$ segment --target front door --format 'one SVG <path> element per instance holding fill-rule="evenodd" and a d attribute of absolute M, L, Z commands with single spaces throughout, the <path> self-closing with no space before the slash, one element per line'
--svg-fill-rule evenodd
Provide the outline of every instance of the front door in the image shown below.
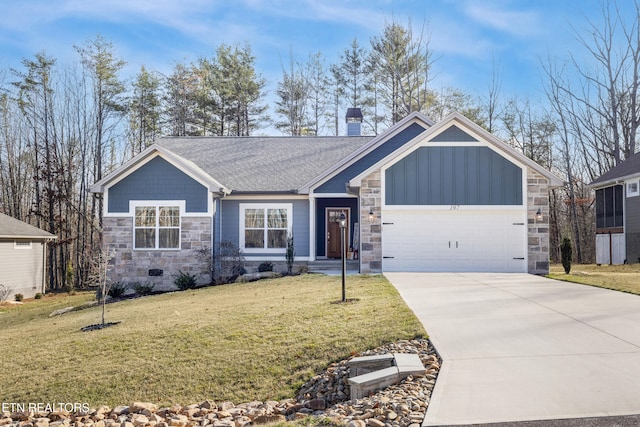
<path fill-rule="evenodd" d="M 341 250 L 340 246 L 341 236 L 341 230 L 339 220 L 340 215 L 344 212 L 347 222 L 347 232 L 345 236 L 349 236 L 348 228 L 349 222 L 349 208 L 327 208 L 326 212 L 327 228 L 327 250 L 326 254 L 327 258 L 341 258 Z M 345 240 L 345 251 L 348 246 L 348 237 Z"/>

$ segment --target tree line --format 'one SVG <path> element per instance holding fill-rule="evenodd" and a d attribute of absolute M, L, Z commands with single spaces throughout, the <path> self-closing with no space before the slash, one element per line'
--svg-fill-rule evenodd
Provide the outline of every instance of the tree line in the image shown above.
<path fill-rule="evenodd" d="M 59 239 L 48 246 L 49 289 L 73 288 L 87 284 L 93 259 L 100 250 L 102 227 L 102 200 L 88 193 L 88 187 L 163 136 L 247 136 L 259 134 L 269 127 L 278 129 L 284 135 L 339 135 L 347 107 L 361 107 L 364 115 L 363 134 L 376 135 L 416 110 L 436 121 L 457 110 L 542 165 L 565 177 L 566 186 L 551 193 L 550 227 L 552 260 L 558 262 L 561 237 L 572 236 L 577 262 L 594 261 L 594 195 L 585 185 L 635 152 L 636 135 L 640 120 L 637 91 L 640 84 L 639 9 L 634 17 L 620 15 L 614 2 L 602 4 L 601 22 L 590 23 L 583 38 L 577 33 L 587 59 L 584 63 L 572 56 L 540 60 L 544 86 L 544 101 L 503 96 L 498 65 L 485 92 L 477 96 L 452 87 L 436 89 L 433 83 L 434 54 L 427 29 L 392 21 L 366 43 L 354 39 L 331 65 L 320 52 L 312 54 L 300 62 L 291 54 L 274 89 L 272 105 L 268 105 L 267 82 L 256 67 L 250 43 L 219 44 L 211 55 L 187 64 L 178 62 L 167 76 L 143 66 L 129 82 L 123 77 L 124 60 L 118 57 L 113 44 L 99 35 L 76 47 L 77 62 L 62 66 L 44 51 L 22 61 L 21 68 L 0 71 L 0 211 L 56 234 Z"/>

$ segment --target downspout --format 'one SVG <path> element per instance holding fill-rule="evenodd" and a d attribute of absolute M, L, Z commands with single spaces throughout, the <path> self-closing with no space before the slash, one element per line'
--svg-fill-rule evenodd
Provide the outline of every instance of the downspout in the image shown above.
<path fill-rule="evenodd" d="M 41 294 L 45 294 L 46 272 L 46 259 L 47 245 L 47 241 L 46 239 L 42 241 L 42 273 L 41 290 Z"/>
<path fill-rule="evenodd" d="M 218 219 L 216 221 L 219 225 L 220 235 L 222 234 L 222 202 L 225 197 L 231 192 L 221 187 L 220 192 L 221 196 L 217 199 L 219 202 L 219 207 L 220 215 L 218 215 L 218 210 L 214 202 L 214 217 Z M 211 241 L 211 260 L 213 269 L 215 269 L 214 261 L 215 257 L 216 243 L 220 242 L 220 236 L 214 236 L 216 235 L 215 222 L 213 226 Z M 213 275 L 211 280 L 214 280 Z"/>

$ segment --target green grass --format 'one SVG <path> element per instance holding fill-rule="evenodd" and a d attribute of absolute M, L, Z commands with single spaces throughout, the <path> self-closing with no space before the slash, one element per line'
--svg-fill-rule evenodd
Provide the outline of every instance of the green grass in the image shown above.
<path fill-rule="evenodd" d="M 573 264 L 569 275 L 565 274 L 562 265 L 552 265 L 550 271 L 549 277 L 554 279 L 589 285 L 626 292 L 640 295 L 640 264 L 615 265 Z"/>
<path fill-rule="evenodd" d="M 0 308 L 0 339 L 2 343 L 0 388 L 4 402 L 87 402 L 92 406 L 126 404 L 136 401 L 151 401 L 161 405 L 197 403 L 206 399 L 242 402 L 293 397 L 298 387 L 329 364 L 357 352 L 391 341 L 425 335 L 425 331 L 390 283 L 382 276 L 351 276 L 347 278 L 347 297 L 359 300 L 344 304 L 336 303 L 341 294 L 340 277 L 305 275 L 238 284 L 172 293 L 113 303 L 107 306 L 106 322 L 122 322 L 107 329 L 81 333 L 81 327 L 100 322 L 100 308 L 92 308 L 49 319 L 48 314 L 58 308 L 79 304 L 91 298 L 87 295 L 47 298 L 16 307 Z"/>

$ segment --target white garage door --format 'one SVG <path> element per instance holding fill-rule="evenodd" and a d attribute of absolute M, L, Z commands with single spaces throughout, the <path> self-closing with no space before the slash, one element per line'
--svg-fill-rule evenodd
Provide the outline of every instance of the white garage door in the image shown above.
<path fill-rule="evenodd" d="M 444 211 L 434 210 L 382 210 L 382 224 L 383 271 L 432 271 L 505 272 L 526 272 L 527 230 L 525 210 L 448 210 Z"/>

